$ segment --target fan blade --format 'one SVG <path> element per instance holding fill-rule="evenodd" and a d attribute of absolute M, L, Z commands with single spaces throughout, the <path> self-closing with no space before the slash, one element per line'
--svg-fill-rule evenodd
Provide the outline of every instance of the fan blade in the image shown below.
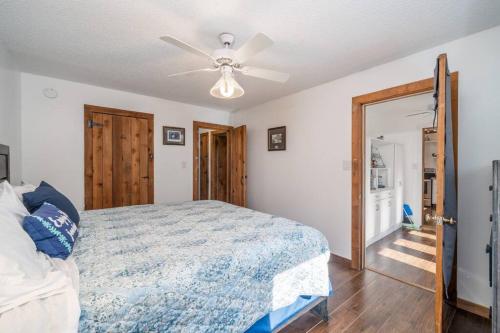
<path fill-rule="evenodd" d="M 240 71 L 245 75 L 260 78 L 278 82 L 283 83 L 287 81 L 289 78 L 291 76 L 287 73 L 280 72 L 271 70 L 253 67 L 245 66 Z"/>
<path fill-rule="evenodd" d="M 243 63 L 256 54 L 273 44 L 273 41 L 268 37 L 261 33 L 257 33 L 253 38 L 249 40 L 241 47 L 237 50 L 234 57 L 235 57 L 237 63 Z"/>
<path fill-rule="evenodd" d="M 408 114 L 404 117 L 412 117 L 421 115 L 422 116 L 426 115 L 430 115 L 433 113 L 430 111 L 425 111 L 421 112 L 418 112 L 410 114 Z"/>
<path fill-rule="evenodd" d="M 185 75 L 190 75 L 195 73 L 204 72 L 212 72 L 220 70 L 216 68 L 202 68 L 204 69 L 199 69 L 188 71 L 176 73 L 168 75 L 168 77 L 173 77 Z"/>
<path fill-rule="evenodd" d="M 160 39 L 166 42 L 174 45 L 182 49 L 191 53 L 212 60 L 216 61 L 215 60 L 210 54 L 204 51 L 194 47 L 190 45 L 171 36 L 162 36 L 164 37 L 160 37 Z"/>

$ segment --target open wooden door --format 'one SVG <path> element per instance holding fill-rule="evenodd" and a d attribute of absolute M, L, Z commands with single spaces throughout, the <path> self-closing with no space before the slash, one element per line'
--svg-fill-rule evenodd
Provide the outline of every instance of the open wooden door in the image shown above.
<path fill-rule="evenodd" d="M 246 126 L 244 125 L 239 127 L 231 129 L 230 134 L 230 195 L 229 202 L 235 205 L 247 207 L 246 186 L 247 177 L 246 172 Z"/>
<path fill-rule="evenodd" d="M 435 74 L 435 95 L 437 106 L 437 137 L 438 141 L 436 167 L 437 200 L 435 216 L 426 216 L 426 220 L 435 222 L 436 228 L 436 252 L 435 329 L 437 333 L 446 332 L 454 314 L 454 309 L 450 304 L 456 296 L 456 264 L 457 214 L 457 179 L 456 175 L 457 163 L 457 151 L 458 135 L 457 130 L 458 118 L 457 96 L 458 92 L 456 79 L 452 80 L 448 70 L 446 53 L 438 57 Z"/>

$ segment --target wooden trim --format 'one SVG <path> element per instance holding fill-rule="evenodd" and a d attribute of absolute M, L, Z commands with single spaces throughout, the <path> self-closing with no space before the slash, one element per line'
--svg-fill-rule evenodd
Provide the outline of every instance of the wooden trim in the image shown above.
<path fill-rule="evenodd" d="M 193 121 L 193 201 L 199 200 L 199 166 L 198 162 L 199 150 L 199 142 L 198 137 L 200 128 L 217 130 L 224 131 L 228 132 L 228 151 L 230 150 L 229 147 L 230 147 L 229 132 L 233 127 L 232 126 L 210 123 L 197 121 Z M 230 160 L 228 157 L 228 171 L 230 171 Z"/>
<path fill-rule="evenodd" d="M 365 268 L 365 255 L 364 246 L 365 242 L 363 202 L 364 202 L 363 194 L 364 178 L 363 170 L 364 160 L 364 142 L 365 120 L 364 107 L 368 104 L 378 103 L 399 98 L 433 91 L 434 85 L 434 80 L 432 77 L 426 79 L 358 96 L 352 98 L 352 179 L 351 204 L 352 208 L 351 215 L 351 268 L 359 270 Z M 452 85 L 458 86 L 458 72 L 451 73 L 452 81 Z"/>
<path fill-rule="evenodd" d="M 477 315 L 487 319 L 490 319 L 490 308 L 460 298 L 457 298 L 456 307 L 463 310 Z"/>
<path fill-rule="evenodd" d="M 88 121 L 92 119 L 92 113 L 97 113 L 121 116 L 146 119 L 148 123 L 148 153 L 150 158 L 148 163 L 149 167 L 148 186 L 148 200 L 150 203 L 154 203 L 154 114 L 103 107 L 92 105 L 84 104 L 84 189 L 84 210 L 92 209 L 93 205 L 92 199 L 93 183 L 93 158 L 92 135 L 92 128 L 88 128 Z"/>
<path fill-rule="evenodd" d="M 92 105 L 84 104 L 84 108 L 85 112 L 90 112 L 108 114 L 122 116 L 132 117 L 137 118 L 154 119 L 154 114 L 139 112 L 135 111 L 123 110 L 114 108 L 104 107 Z"/>
<path fill-rule="evenodd" d="M 330 253 L 330 260 L 328 260 L 332 263 L 337 263 L 351 267 L 351 260 L 347 258 L 337 255 L 331 252 Z"/>

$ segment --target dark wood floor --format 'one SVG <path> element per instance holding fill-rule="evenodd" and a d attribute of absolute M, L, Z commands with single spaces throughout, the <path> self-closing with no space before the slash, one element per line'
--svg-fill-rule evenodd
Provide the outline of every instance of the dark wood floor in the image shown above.
<path fill-rule="evenodd" d="M 381 273 L 401 280 L 410 283 L 422 286 L 430 290 L 435 290 L 435 233 L 433 230 L 411 231 L 403 229 L 399 229 L 366 248 L 366 267 Z"/>
<path fill-rule="evenodd" d="M 334 290 L 334 295 L 328 298 L 329 320 L 327 324 L 311 313 L 306 314 L 285 328 L 282 332 L 309 332 L 313 333 L 358 332 L 434 332 L 434 294 L 429 291 L 403 283 L 369 270 L 359 271 L 350 270 L 348 262 L 333 257 L 330 264 L 330 276 Z M 491 332 L 491 327 L 489 321 L 477 316 L 458 310 L 449 332 Z"/>

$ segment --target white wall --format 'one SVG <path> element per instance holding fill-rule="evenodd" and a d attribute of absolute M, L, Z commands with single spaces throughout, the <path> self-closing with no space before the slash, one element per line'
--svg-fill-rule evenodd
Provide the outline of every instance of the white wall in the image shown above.
<path fill-rule="evenodd" d="M 20 182 L 22 170 L 21 167 L 21 155 L 20 148 L 21 148 L 20 135 L 20 73 L 13 67 L 11 56 L 0 41 L 0 144 L 8 145 L 10 147 L 11 181 L 14 185 Z"/>
<path fill-rule="evenodd" d="M 403 147 L 402 151 L 403 159 L 403 196 L 404 202 L 409 204 L 413 211 L 415 224 L 422 225 L 422 141 L 422 129 L 412 131 L 397 133 L 390 133 L 384 135 L 386 141 L 401 144 Z"/>
<path fill-rule="evenodd" d="M 155 203 L 192 200 L 192 129 L 194 120 L 227 124 L 229 120 L 229 112 L 221 111 L 120 91 L 30 74 L 21 73 L 22 148 L 23 180 L 36 184 L 42 180 L 46 180 L 67 195 L 80 209 L 84 205 L 84 168 L 83 141 L 84 137 L 83 104 L 89 104 L 150 113 L 154 113 L 155 187 Z M 162 128 L 166 125 L 186 128 L 186 146 L 163 146 L 162 141 Z M 46 98 L 42 93 L 42 88 L 55 88 L 59 96 L 55 99 Z"/>
<path fill-rule="evenodd" d="M 459 86 L 459 218 L 458 253 L 458 297 L 483 305 L 491 304 L 491 290 L 488 285 L 488 259 L 484 252 L 485 245 L 489 238 L 490 224 L 488 220 L 491 209 L 491 195 L 488 189 L 491 179 L 491 160 L 500 158 L 499 126 L 500 122 L 500 56 L 500 26 L 379 66 L 270 102 L 234 113 L 231 120 L 234 125 L 246 124 L 248 129 L 248 199 L 250 207 L 301 221 L 319 229 L 327 236 L 332 252 L 350 259 L 351 253 L 351 180 L 350 166 L 351 154 L 351 99 L 355 96 L 422 79 L 432 77 L 436 57 L 443 52 L 447 52 L 451 71 L 460 71 Z M 287 151 L 268 153 L 266 145 L 267 128 L 287 125 Z"/>

